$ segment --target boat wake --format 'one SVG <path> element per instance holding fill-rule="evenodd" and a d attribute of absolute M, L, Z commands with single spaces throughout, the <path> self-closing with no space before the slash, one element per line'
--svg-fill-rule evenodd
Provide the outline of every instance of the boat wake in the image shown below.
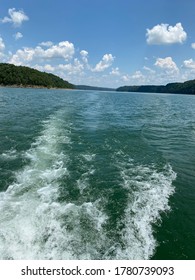
<path fill-rule="evenodd" d="M 155 166 L 144 166 L 136 164 L 122 152 L 113 154 L 113 160 L 110 164 L 116 166 L 118 181 L 117 191 L 125 194 L 124 211 L 112 213 L 108 211 L 108 205 L 113 196 L 105 195 L 106 190 L 98 189 L 99 195 L 96 199 L 90 196 L 92 188 L 97 188 L 92 178 L 97 173 L 96 160 L 96 154 L 88 151 L 79 150 L 77 156 L 79 166 L 74 167 L 78 175 L 76 179 L 72 178 L 73 174 L 70 170 L 71 158 L 75 146 L 71 123 L 67 121 L 64 112 L 61 110 L 44 122 L 42 132 L 24 156 L 29 159 L 29 163 L 21 170 L 15 173 L 15 181 L 6 191 L 0 193 L 0 259 L 7 259 L 140 259 L 150 259 L 154 253 L 157 243 L 153 234 L 153 225 L 160 220 L 160 216 L 162 212 L 169 210 L 169 197 L 173 194 L 174 190 L 172 183 L 176 176 L 170 165 L 166 165 L 160 172 Z M 78 192 L 73 201 L 69 199 L 70 188 L 69 181 Z M 111 233 L 118 231 L 118 241 Z M 15 156 L 12 150 L 8 156 Z M 114 229 L 108 227 L 109 222 Z M 63 192 L 63 200 L 61 197 Z"/>

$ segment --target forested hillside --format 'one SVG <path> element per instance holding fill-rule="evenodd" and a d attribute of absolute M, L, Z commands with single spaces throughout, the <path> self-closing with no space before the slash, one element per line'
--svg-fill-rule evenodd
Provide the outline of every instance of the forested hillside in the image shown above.
<path fill-rule="evenodd" d="M 126 86 L 120 87 L 116 90 L 118 91 L 135 92 L 147 92 L 166 93 L 172 93 L 191 94 L 195 94 L 195 80 L 190 80 L 183 83 L 170 83 L 166 85 L 150 85 L 132 86 Z"/>
<path fill-rule="evenodd" d="M 57 76 L 50 73 L 41 72 L 37 70 L 28 67 L 20 66 L 16 66 L 12 64 L 2 63 L 0 63 L 0 85 L 3 86 L 16 86 L 29 87 L 27 86 L 54 88 L 70 88 L 70 89 L 74 88 L 74 85 L 70 84 L 69 82 L 65 81 Z"/>

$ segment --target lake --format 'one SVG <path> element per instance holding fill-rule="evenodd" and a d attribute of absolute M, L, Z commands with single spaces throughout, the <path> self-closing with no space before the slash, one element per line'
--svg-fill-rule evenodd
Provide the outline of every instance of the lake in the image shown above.
<path fill-rule="evenodd" d="M 98 260 L 127 259 L 195 259 L 195 96 L 162 94 L 61 90 L 0 88 L 0 259 L 94 259 Z"/>

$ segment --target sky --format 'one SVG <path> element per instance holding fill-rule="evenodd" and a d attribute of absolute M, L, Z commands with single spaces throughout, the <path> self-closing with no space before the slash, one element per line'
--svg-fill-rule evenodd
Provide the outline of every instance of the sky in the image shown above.
<path fill-rule="evenodd" d="M 181 82 L 195 78 L 195 0 L 189 0 L 81 0 L 0 0 L 0 62 L 27 66 L 57 75 L 70 82 L 77 85 L 86 85 L 116 88 L 125 85 L 166 84 L 172 82 Z"/>

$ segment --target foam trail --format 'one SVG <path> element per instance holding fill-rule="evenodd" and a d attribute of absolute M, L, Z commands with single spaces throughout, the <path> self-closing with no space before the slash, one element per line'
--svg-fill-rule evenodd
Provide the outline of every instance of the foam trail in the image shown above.
<path fill-rule="evenodd" d="M 122 187 L 128 191 L 128 203 L 125 212 L 124 222 L 125 226 L 121 234 L 124 247 L 117 250 L 116 259 L 150 259 L 155 251 L 157 244 L 153 234 L 153 225 L 157 222 L 159 222 L 161 213 L 170 210 L 169 203 L 169 198 L 174 192 L 174 186 L 171 184 L 176 177 L 176 173 L 172 169 L 170 165 L 166 165 L 162 171 L 158 172 L 154 166 L 148 166 L 136 165 L 133 161 L 129 161 L 129 163 L 125 165 L 121 164 L 121 176 L 123 180 Z"/>
<path fill-rule="evenodd" d="M 41 207 L 46 209 L 57 197 L 58 187 L 58 182 L 59 178 L 67 174 L 67 170 L 64 165 L 65 157 L 63 153 L 59 153 L 59 143 L 63 142 L 68 143 L 70 140 L 68 136 L 62 138 L 60 134 L 59 117 L 54 117 L 44 123 L 44 129 L 41 135 L 33 145 L 31 149 L 24 155 L 30 159 L 30 163 L 22 170 L 16 173 L 16 182 L 9 186 L 6 192 L 0 194 L 0 209 L 3 214 L 0 220 L 1 225 L 0 234 L 0 246 L 1 258 L 9 259 L 32 258 L 35 251 L 40 249 L 36 243 L 38 232 L 41 228 L 41 221 L 39 218 Z M 35 247 L 32 251 L 33 243 Z"/>
<path fill-rule="evenodd" d="M 69 158 L 64 152 L 65 147 L 71 146 L 71 140 L 70 123 L 65 123 L 63 112 L 59 112 L 43 123 L 43 132 L 37 139 L 30 150 L 27 151 L 25 155 L 29 159 L 30 163 L 22 170 L 15 174 L 16 178 L 14 183 L 10 185 L 6 192 L 0 193 L 0 209 L 1 213 L 0 222 L 0 259 L 77 259 L 82 258 L 86 259 L 96 255 L 98 246 L 98 240 L 105 238 L 101 236 L 101 229 L 106 217 L 98 208 L 98 202 L 86 202 L 81 205 L 77 205 L 73 203 L 58 201 L 59 196 L 60 180 L 64 179 L 70 175 L 67 169 Z M 92 232 L 88 238 L 83 224 Z"/>

